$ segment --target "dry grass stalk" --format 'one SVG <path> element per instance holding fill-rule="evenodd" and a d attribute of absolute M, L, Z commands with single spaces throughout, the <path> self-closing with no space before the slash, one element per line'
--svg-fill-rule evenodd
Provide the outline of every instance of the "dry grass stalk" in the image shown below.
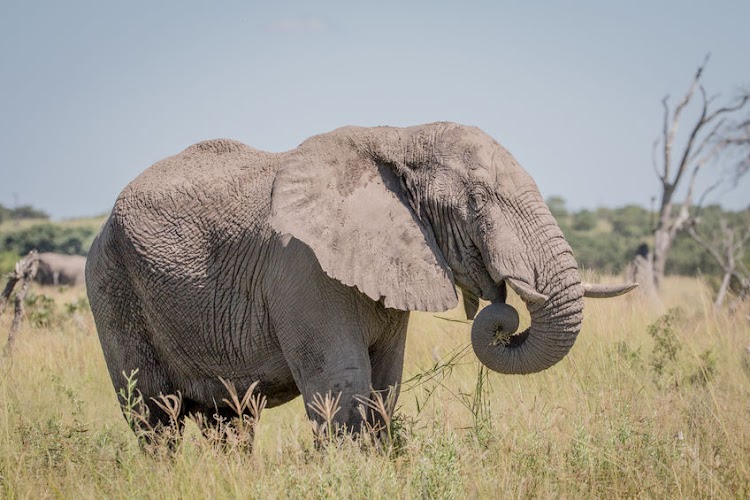
<path fill-rule="evenodd" d="M 393 442 L 393 437 L 392 420 L 395 408 L 398 392 L 393 385 L 384 391 L 372 391 L 372 397 L 355 396 L 355 399 L 360 403 L 357 408 L 363 420 L 363 427 L 362 431 L 372 437 L 374 442 L 378 442 L 379 439 L 385 439 L 387 445 Z"/>
<path fill-rule="evenodd" d="M 311 419 L 311 423 L 316 444 L 323 444 L 332 440 L 337 434 L 341 434 L 342 429 L 335 423 L 334 419 L 337 413 L 341 410 L 340 403 L 342 394 L 340 392 L 334 397 L 330 391 L 323 396 L 319 393 L 315 394 L 312 402 L 307 404 L 311 410 L 322 419 L 321 424 Z"/>

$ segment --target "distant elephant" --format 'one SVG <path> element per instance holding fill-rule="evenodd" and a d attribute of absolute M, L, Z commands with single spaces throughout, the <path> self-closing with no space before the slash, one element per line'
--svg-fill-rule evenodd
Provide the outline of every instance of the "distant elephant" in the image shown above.
<path fill-rule="evenodd" d="M 39 283 L 45 285 L 57 285 L 82 286 L 85 284 L 85 275 L 86 257 L 78 255 L 70 255 L 48 252 L 38 253 L 39 264 L 35 280 Z"/>
<path fill-rule="evenodd" d="M 342 128 L 308 139 L 291 152 L 261 152 L 238 142 L 221 139 L 199 143 L 150 167 L 124 189 L 90 250 L 86 272 L 88 294 L 107 365 L 116 390 L 125 388 L 124 374 L 138 368 L 138 385 L 149 408 L 152 427 L 167 420 L 164 412 L 149 399 L 163 393 L 182 394 L 181 414 L 224 415 L 226 391 L 218 377 L 233 380 L 240 392 L 257 380 L 270 408 L 301 395 L 308 404 L 316 393 L 342 394 L 336 422 L 355 430 L 362 424 L 355 397 L 366 397 L 400 383 L 409 311 L 445 311 L 457 305 L 456 284 L 469 296 L 493 302 L 479 313 L 472 327 L 472 342 L 478 358 L 492 370 L 505 373 L 534 373 L 556 364 L 570 350 L 582 325 L 583 296 L 614 296 L 633 288 L 582 284 L 572 252 L 533 181 L 506 150 L 479 129 L 445 122 L 407 128 Z M 511 336 L 518 324 L 517 311 L 505 304 L 507 284 L 524 300 L 533 320 L 527 331 Z M 321 420 L 308 406 L 308 417 Z"/>

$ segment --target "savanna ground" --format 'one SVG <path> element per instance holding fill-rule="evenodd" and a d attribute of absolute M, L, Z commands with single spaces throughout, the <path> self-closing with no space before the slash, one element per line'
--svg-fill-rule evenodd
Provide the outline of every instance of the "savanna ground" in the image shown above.
<path fill-rule="evenodd" d="M 436 315 L 414 314 L 410 323 L 403 390 L 391 432 L 393 439 L 380 449 L 350 440 L 316 449 L 301 399 L 262 413 L 253 454 L 213 445 L 202 437 L 194 424 L 188 424 L 185 440 L 171 459 L 143 454 L 121 414 L 106 369 L 83 290 L 38 289 L 11 359 L 0 364 L 0 498 L 303 498 L 626 497 L 697 497 L 748 498 L 750 494 L 750 329 L 747 309 L 732 317 L 712 310 L 710 294 L 699 280 L 673 277 L 666 285 L 663 308 L 648 307 L 638 296 L 586 302 L 584 328 L 569 356 L 550 370 L 528 376 L 487 375 L 469 348 L 469 328 L 460 310 Z M 12 320 L 7 311 L 0 321 L 3 341 Z"/>

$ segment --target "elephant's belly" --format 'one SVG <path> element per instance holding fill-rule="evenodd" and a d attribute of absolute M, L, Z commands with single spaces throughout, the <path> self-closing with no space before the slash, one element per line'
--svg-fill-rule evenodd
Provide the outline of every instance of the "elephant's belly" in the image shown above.
<path fill-rule="evenodd" d="M 230 360 L 226 355 L 192 353 L 188 352 L 189 359 L 185 359 L 179 366 L 170 366 L 170 372 L 174 374 L 173 385 L 185 398 L 203 406 L 213 407 L 224 406 L 223 399 L 230 399 L 230 394 L 221 379 L 234 386 L 240 401 L 253 383 L 258 382 L 255 391 L 266 396 L 269 407 L 283 404 L 300 394 L 287 363 L 280 351 L 268 351 L 266 352 L 254 352 L 244 357 L 241 356 Z M 186 371 L 185 366 L 194 365 L 197 358 L 201 358 L 200 367 Z"/>
<path fill-rule="evenodd" d="M 283 404 L 299 396 L 300 392 L 290 373 L 287 377 L 283 376 L 264 374 L 250 374 L 250 375 L 231 378 L 222 376 L 210 377 L 195 377 L 177 382 L 181 389 L 179 389 L 187 406 L 191 406 L 197 409 L 208 410 L 218 407 L 224 407 L 228 406 L 224 399 L 230 401 L 234 398 L 219 377 L 225 380 L 229 386 L 233 386 L 238 399 L 242 400 L 249 388 L 254 382 L 259 381 L 252 393 L 265 395 L 268 408 Z"/>
<path fill-rule="evenodd" d="M 231 313 L 218 313 L 212 308 L 199 308 L 179 314 L 153 314 L 151 318 L 152 342 L 168 372 L 172 375 L 174 388 L 182 393 L 183 397 L 192 401 L 197 405 L 221 406 L 224 398 L 229 399 L 229 394 L 220 379 L 230 381 L 234 384 L 241 399 L 248 387 L 258 380 L 257 389 L 267 397 L 269 407 L 284 403 L 296 397 L 299 393 L 288 364 L 265 318 L 265 311 L 254 310 L 251 304 L 242 304 L 232 309 Z M 169 307 L 163 301 L 161 312 Z"/>

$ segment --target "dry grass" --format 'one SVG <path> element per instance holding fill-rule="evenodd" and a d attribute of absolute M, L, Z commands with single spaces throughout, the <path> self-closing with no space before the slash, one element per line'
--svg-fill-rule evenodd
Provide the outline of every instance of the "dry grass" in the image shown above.
<path fill-rule="evenodd" d="M 80 291 L 46 291 L 58 304 L 37 326 L 26 325 L 17 342 L 12 364 L 5 361 L 0 368 L 0 498 L 90 498 L 135 497 L 139 498 L 434 497 L 702 497 L 750 497 L 750 326 L 744 314 L 731 318 L 713 311 L 705 288 L 693 279 L 670 279 L 660 311 L 646 306 L 638 297 L 586 302 L 584 329 L 570 355 L 558 365 L 537 375 L 517 377 L 488 374 L 481 369 L 468 345 L 469 328 L 458 311 L 438 315 L 455 321 L 415 313 L 410 326 L 404 377 L 406 382 L 394 420 L 389 422 L 390 445 L 378 448 L 347 440 L 316 450 L 301 400 L 262 413 L 252 454 L 211 445 L 190 422 L 183 444 L 169 460 L 143 454 L 119 410 L 89 314 L 79 306 Z M 7 314 L 0 321 L 0 334 L 5 335 L 11 322 Z M 674 306 L 679 312 L 663 315 Z"/>

